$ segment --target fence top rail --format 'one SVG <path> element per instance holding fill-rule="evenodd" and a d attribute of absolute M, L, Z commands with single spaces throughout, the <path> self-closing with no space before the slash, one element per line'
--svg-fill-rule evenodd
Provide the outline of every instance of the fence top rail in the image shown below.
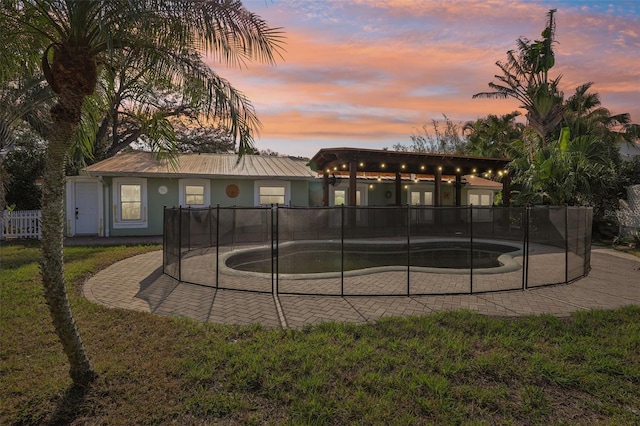
<path fill-rule="evenodd" d="M 185 207 L 181 206 L 175 207 L 166 207 L 165 205 L 165 210 L 172 211 L 200 211 L 223 210 L 258 210 L 256 211 L 265 210 L 270 210 L 273 208 L 270 206 L 253 206 L 255 207 L 247 206 L 224 206 L 226 207 L 219 206 L 197 207 L 191 207 L 189 206 Z"/>
<path fill-rule="evenodd" d="M 569 206 L 563 205 L 559 206 L 545 205 L 521 206 L 480 206 L 476 205 L 454 206 L 411 205 L 411 204 L 384 206 L 350 206 L 346 205 L 330 206 L 291 206 L 275 204 L 271 206 L 235 206 L 181 207 L 183 206 L 175 207 L 164 207 L 169 211 L 196 211 L 225 210 L 254 210 L 258 211 L 275 209 L 290 210 L 335 210 L 344 209 L 367 210 L 393 210 L 420 209 L 443 210 L 498 210 L 521 211 L 526 209 L 535 210 L 565 209 L 574 210 L 585 210 L 589 211 L 594 208 L 590 206 Z M 20 211 L 15 213 L 30 212 L 28 211 Z M 32 212 L 40 213 L 39 209 Z M 5 214 L 11 212 L 5 210 Z"/>
<path fill-rule="evenodd" d="M 11 215 L 37 215 L 41 214 L 41 210 L 4 210 L 4 214 Z"/>

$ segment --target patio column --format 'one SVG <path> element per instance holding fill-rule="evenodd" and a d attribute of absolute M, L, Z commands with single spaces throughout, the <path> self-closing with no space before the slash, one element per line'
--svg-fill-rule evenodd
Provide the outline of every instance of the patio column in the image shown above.
<path fill-rule="evenodd" d="M 357 188 L 357 180 L 356 176 L 357 170 L 357 162 L 353 160 L 349 162 L 349 170 L 350 174 L 349 181 L 349 206 L 356 206 L 357 196 L 356 198 Z"/>
<path fill-rule="evenodd" d="M 401 173 L 400 172 L 396 172 L 395 181 L 395 205 L 400 207 L 401 203 L 402 185 Z"/>
<path fill-rule="evenodd" d="M 438 207 L 442 207 L 441 195 L 442 175 L 442 171 L 441 167 L 436 167 L 434 175 L 435 175 L 434 196 L 434 206 Z"/>
<path fill-rule="evenodd" d="M 329 201 L 329 176 L 326 170 L 324 170 L 323 173 L 323 193 L 322 206 L 328 206 L 329 204 L 328 199 Z"/>

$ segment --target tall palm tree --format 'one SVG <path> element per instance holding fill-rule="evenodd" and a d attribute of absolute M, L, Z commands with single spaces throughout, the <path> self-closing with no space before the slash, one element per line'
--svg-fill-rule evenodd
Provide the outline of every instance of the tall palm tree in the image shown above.
<path fill-rule="evenodd" d="M 107 67 L 117 51 L 134 52 L 141 59 L 141 65 L 150 76 L 163 76 L 180 85 L 187 91 L 196 86 L 210 94 L 209 101 L 214 115 L 226 118 L 233 134 L 239 138 L 240 146 L 246 146 L 251 124 L 246 99 L 212 76 L 201 67 L 194 67 L 194 63 L 202 63 L 202 55 L 207 53 L 217 60 L 234 66 L 243 65 L 246 61 L 257 60 L 273 63 L 280 50 L 281 33 L 247 10 L 236 0 L 3 0 L 0 14 L 0 83 L 16 69 L 18 61 L 31 63 L 38 57 L 47 82 L 58 97 L 50 112 L 53 125 L 49 134 L 44 177 L 42 219 L 42 253 L 41 270 L 45 296 L 55 328 L 70 363 L 70 375 L 74 383 L 82 385 L 91 382 L 96 376 L 80 338 L 69 304 L 63 275 L 64 185 L 64 167 L 68 152 L 81 119 L 85 98 L 94 93 L 101 67 Z"/>
<path fill-rule="evenodd" d="M 555 64 L 555 59 L 553 48 L 555 41 L 555 24 L 554 15 L 557 10 L 553 9 L 547 13 L 547 22 L 541 40 L 530 41 L 524 37 L 517 40 L 518 51 L 507 51 L 507 62 L 498 61 L 496 65 L 501 69 L 503 75 L 494 75 L 498 83 L 490 82 L 489 87 L 494 91 L 477 93 L 471 98 L 495 98 L 499 99 L 514 98 L 522 103 L 521 107 L 527 111 L 526 116 L 529 124 L 540 136 L 542 145 L 546 146 L 549 135 L 561 121 L 564 109 L 563 102 L 563 95 L 559 88 L 560 76 L 550 80 L 549 71 Z"/>

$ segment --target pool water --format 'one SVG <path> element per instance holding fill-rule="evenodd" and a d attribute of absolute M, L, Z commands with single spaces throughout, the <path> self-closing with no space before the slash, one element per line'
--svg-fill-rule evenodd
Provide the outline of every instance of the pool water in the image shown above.
<path fill-rule="evenodd" d="M 469 242 L 437 242 L 412 246 L 408 255 L 406 244 L 395 244 L 390 246 L 369 244 L 361 246 L 350 245 L 345 250 L 343 259 L 339 246 L 319 247 L 291 247 L 281 248 L 278 253 L 277 271 L 281 274 L 307 274 L 333 272 L 349 271 L 388 266 L 406 266 L 408 262 L 412 267 L 422 267 L 452 269 L 476 269 L 500 267 L 501 263 L 498 259 L 502 254 L 517 251 L 513 246 L 483 243 L 474 245 L 471 251 Z M 266 247 L 232 256 L 225 261 L 228 267 L 238 270 L 263 273 L 270 273 L 276 270 L 276 261 L 271 259 L 270 248 Z"/>

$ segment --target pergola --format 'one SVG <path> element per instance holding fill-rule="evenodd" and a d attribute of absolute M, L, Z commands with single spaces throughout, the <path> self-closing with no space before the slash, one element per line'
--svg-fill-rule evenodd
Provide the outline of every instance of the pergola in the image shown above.
<path fill-rule="evenodd" d="M 356 184 L 358 173 L 374 173 L 395 174 L 395 205 L 401 205 L 401 198 L 402 178 L 413 175 L 433 174 L 435 179 L 434 198 L 434 206 L 442 206 L 442 175 L 455 176 L 456 200 L 456 206 L 461 206 L 462 175 L 480 176 L 497 175 L 502 177 L 503 191 L 503 202 L 506 207 L 510 204 L 510 177 L 506 166 L 512 159 L 504 158 L 491 158 L 441 154 L 350 148 L 326 148 L 319 151 L 314 155 L 309 164 L 312 169 L 323 173 L 323 205 L 328 205 L 329 195 L 329 179 L 332 174 L 345 172 L 349 172 L 349 205 L 356 205 Z"/>

